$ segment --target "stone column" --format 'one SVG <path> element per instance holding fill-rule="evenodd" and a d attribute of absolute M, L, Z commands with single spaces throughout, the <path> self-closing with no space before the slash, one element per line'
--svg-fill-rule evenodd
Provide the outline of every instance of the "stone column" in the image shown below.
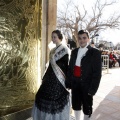
<path fill-rule="evenodd" d="M 48 0 L 48 9 L 47 22 L 47 28 L 48 26 L 47 30 L 48 34 L 48 40 L 47 38 L 48 45 L 51 40 L 51 35 L 52 31 L 56 29 L 56 25 L 57 13 L 57 0 Z"/>
<path fill-rule="evenodd" d="M 50 43 L 51 39 L 51 35 L 52 31 L 56 29 L 57 12 L 57 0 L 43 0 L 43 5 L 42 9 L 43 7 L 42 14 L 42 44 L 41 42 L 42 46 L 42 64 L 41 62 L 42 68 L 42 75 L 45 69 L 45 65 L 48 60 L 49 56 L 49 51 L 48 44 Z"/>

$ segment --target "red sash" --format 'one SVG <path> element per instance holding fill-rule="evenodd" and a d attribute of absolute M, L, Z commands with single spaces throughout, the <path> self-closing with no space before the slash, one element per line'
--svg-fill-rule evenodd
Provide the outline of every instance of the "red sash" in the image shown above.
<path fill-rule="evenodd" d="M 80 77 L 81 75 L 81 67 L 79 66 L 74 66 L 74 76 L 76 77 Z"/>

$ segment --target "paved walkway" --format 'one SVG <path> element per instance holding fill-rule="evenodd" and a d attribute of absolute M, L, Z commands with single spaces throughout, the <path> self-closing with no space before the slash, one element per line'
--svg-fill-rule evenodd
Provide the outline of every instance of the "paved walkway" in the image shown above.
<path fill-rule="evenodd" d="M 97 93 L 94 97 L 93 114 L 91 120 L 120 120 L 120 68 L 111 68 L 113 69 L 109 69 L 109 73 L 107 74 L 108 73 L 104 70 L 103 69 L 103 73 L 101 81 L 100 86 Z M 83 120 L 83 113 L 81 116 L 82 119 L 80 120 Z"/>

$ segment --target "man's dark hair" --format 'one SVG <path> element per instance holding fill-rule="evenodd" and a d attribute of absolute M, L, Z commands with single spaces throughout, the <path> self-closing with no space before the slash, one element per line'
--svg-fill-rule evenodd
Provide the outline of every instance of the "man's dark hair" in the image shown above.
<path fill-rule="evenodd" d="M 86 34 L 89 39 L 90 37 L 89 32 L 86 30 L 81 30 L 77 33 L 79 34 L 77 35 Z"/>

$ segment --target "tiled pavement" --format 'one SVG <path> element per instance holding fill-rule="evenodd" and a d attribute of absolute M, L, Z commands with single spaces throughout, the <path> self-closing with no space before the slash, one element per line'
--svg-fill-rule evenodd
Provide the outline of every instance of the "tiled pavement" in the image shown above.
<path fill-rule="evenodd" d="M 92 120 L 120 120 L 120 68 L 111 68 L 113 69 L 109 69 L 109 73 L 107 75 L 105 70 L 104 72 L 103 70 L 103 73 L 101 81 L 100 86 L 97 93 L 94 97 L 93 110 Z"/>
<path fill-rule="evenodd" d="M 120 120 L 120 68 L 111 68 L 113 69 L 109 69 L 109 71 L 108 75 L 104 69 L 103 72 L 101 82 L 97 93 L 94 97 L 93 110 L 93 114 L 91 120 Z M 83 113 L 81 116 L 81 120 L 83 120 Z"/>

